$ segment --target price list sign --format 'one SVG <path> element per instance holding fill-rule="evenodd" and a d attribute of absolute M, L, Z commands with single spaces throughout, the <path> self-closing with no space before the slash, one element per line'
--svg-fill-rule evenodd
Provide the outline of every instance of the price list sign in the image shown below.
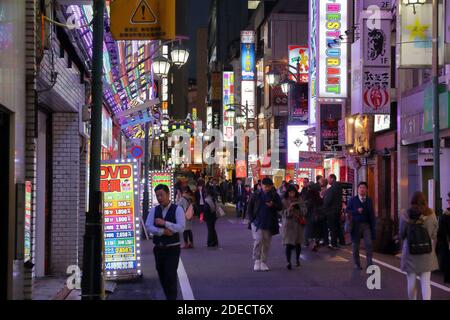
<path fill-rule="evenodd" d="M 104 194 L 103 198 L 104 220 L 104 239 L 105 271 L 108 278 L 120 278 L 137 276 L 141 273 L 140 266 L 140 252 L 139 233 L 140 227 L 139 218 L 137 213 L 139 208 L 137 196 L 138 194 L 138 171 L 136 162 L 103 163 L 101 167 L 101 176 L 100 189 Z"/>

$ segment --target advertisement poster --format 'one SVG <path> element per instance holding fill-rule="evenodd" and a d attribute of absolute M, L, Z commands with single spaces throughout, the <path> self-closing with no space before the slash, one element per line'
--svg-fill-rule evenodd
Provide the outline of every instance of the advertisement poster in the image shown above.
<path fill-rule="evenodd" d="M 363 23 L 363 28 L 364 60 L 364 66 L 379 66 L 390 67 L 391 57 L 391 20 L 387 19 L 383 19 L 379 20 L 380 28 L 369 28 L 370 24 L 370 21 L 364 18 Z"/>
<path fill-rule="evenodd" d="M 247 176 L 247 168 L 246 161 L 244 160 L 237 160 L 236 163 L 236 178 L 246 178 Z"/>
<path fill-rule="evenodd" d="M 390 129 L 390 115 L 375 115 L 374 120 L 374 132 L 378 132 Z"/>
<path fill-rule="evenodd" d="M 298 68 L 298 73 L 300 77 L 299 82 L 303 83 L 307 83 L 309 79 L 309 51 L 308 46 L 304 45 L 298 46 L 300 45 L 292 45 L 288 46 L 290 71 L 297 75 L 297 70 Z M 295 81 L 294 75 L 290 74 L 290 80 Z"/>
<path fill-rule="evenodd" d="M 107 162 L 102 163 L 100 170 L 100 190 L 103 194 L 104 222 L 104 235 L 105 271 L 108 278 L 135 276 L 140 273 L 140 264 L 139 235 L 138 237 L 140 224 L 138 214 L 139 210 L 138 191 L 138 185 L 139 183 L 137 161 L 128 160 L 127 162 L 117 162 L 113 163 Z"/>
<path fill-rule="evenodd" d="M 255 59 L 255 44 L 253 43 L 242 43 L 241 46 L 241 53 L 242 80 L 245 81 L 254 81 L 256 80 L 255 73 L 256 68 Z"/>
<path fill-rule="evenodd" d="M 307 125 L 287 125 L 287 137 L 288 143 L 287 147 L 288 151 L 288 163 L 299 163 L 299 151 L 311 151 L 315 150 L 315 136 L 308 136 L 305 134 L 308 127 Z"/>
<path fill-rule="evenodd" d="M 24 235 L 24 262 L 30 261 L 31 259 L 31 194 L 32 186 L 30 181 L 26 181 L 25 184 L 25 212 Z"/>
<path fill-rule="evenodd" d="M 299 166 L 302 168 L 308 168 L 312 169 L 323 168 L 323 157 L 320 153 L 314 152 L 303 151 L 299 152 Z"/>
<path fill-rule="evenodd" d="M 172 171 L 150 171 L 149 174 L 149 185 L 151 198 L 150 201 L 150 208 L 157 206 L 159 204 L 156 198 L 156 194 L 155 194 L 154 190 L 157 185 L 162 184 L 167 185 L 171 193 L 171 198 L 173 202 L 174 196 L 174 175 Z"/>
<path fill-rule="evenodd" d="M 339 129 L 338 124 L 341 119 L 341 104 L 320 104 L 320 118 L 321 122 L 320 131 L 320 151 L 339 151 L 343 148 L 338 145 L 338 139 Z"/>
<path fill-rule="evenodd" d="M 363 102 L 363 114 L 390 114 L 390 67 L 365 67 L 362 80 L 363 92 L 362 98 Z"/>
<path fill-rule="evenodd" d="M 348 29 L 348 9 L 347 0 L 319 0 L 319 51 L 318 55 L 319 59 L 319 98 L 347 98 L 347 69 L 348 41 L 345 33 Z"/>
<path fill-rule="evenodd" d="M 254 122 L 256 117 L 255 112 L 255 82 L 253 81 L 242 81 L 241 84 L 241 103 L 242 105 L 247 107 L 247 111 L 248 119 L 249 122 Z"/>
<path fill-rule="evenodd" d="M 230 142 L 234 141 L 234 118 L 229 118 L 227 115 L 227 111 L 230 105 L 234 104 L 234 96 L 235 92 L 234 89 L 234 72 L 223 72 L 223 126 L 224 142 Z"/>
<path fill-rule="evenodd" d="M 293 84 L 289 93 L 290 117 L 292 122 L 303 125 L 308 125 L 308 83 L 303 83 L 301 84 Z"/>

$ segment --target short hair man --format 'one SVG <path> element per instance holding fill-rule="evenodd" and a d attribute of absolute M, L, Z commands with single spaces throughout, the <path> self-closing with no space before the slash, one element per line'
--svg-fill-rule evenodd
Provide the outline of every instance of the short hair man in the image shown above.
<path fill-rule="evenodd" d="M 160 281 L 165 293 L 167 300 L 177 300 L 177 272 L 180 254 L 180 233 L 183 233 L 185 226 L 185 215 L 182 207 L 176 205 L 171 202 L 169 189 L 166 185 L 160 184 L 154 189 L 159 205 L 151 209 L 146 222 L 146 227 L 149 232 L 153 234 L 154 249 L 155 261 L 156 267 Z"/>
<path fill-rule="evenodd" d="M 255 260 L 254 271 L 268 271 L 269 269 L 266 263 L 271 242 L 272 236 L 279 233 L 278 216 L 278 211 L 282 209 L 282 205 L 280 197 L 276 191 L 270 178 L 264 178 L 262 181 L 262 191 L 254 194 L 250 200 L 247 209 L 247 214 L 249 218 L 254 241 L 253 252 L 253 259 Z"/>
<path fill-rule="evenodd" d="M 328 228 L 330 232 L 331 243 L 329 243 L 329 247 L 333 249 L 337 249 L 338 247 L 337 240 L 340 239 L 341 245 L 344 245 L 346 243 L 341 243 L 344 241 L 342 232 L 341 231 L 341 224 L 340 220 L 342 212 L 342 189 L 337 181 L 337 178 L 335 174 L 330 174 L 329 177 L 330 188 L 327 189 L 324 194 L 324 208 L 327 215 L 327 222 Z M 326 243 L 328 242 L 326 237 L 325 242 Z"/>
<path fill-rule="evenodd" d="M 372 200 L 367 196 L 368 186 L 367 182 L 360 182 L 358 185 L 358 194 L 355 196 L 349 199 L 346 210 L 351 216 L 352 225 L 351 230 L 352 245 L 354 268 L 359 270 L 362 269 L 360 262 L 359 251 L 361 236 L 364 240 L 367 260 L 367 267 L 372 265 L 373 248 L 372 241 L 376 239 L 375 226 L 376 222 L 375 219 L 375 215 Z"/>

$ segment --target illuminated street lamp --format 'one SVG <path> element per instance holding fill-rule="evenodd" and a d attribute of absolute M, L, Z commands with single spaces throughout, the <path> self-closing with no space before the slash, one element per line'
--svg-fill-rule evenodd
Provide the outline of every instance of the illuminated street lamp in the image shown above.
<path fill-rule="evenodd" d="M 172 63 L 179 67 L 183 66 L 187 61 L 189 57 L 189 51 L 178 45 L 173 47 L 170 54 L 171 54 Z"/>
<path fill-rule="evenodd" d="M 282 91 L 285 95 L 287 95 L 289 91 L 291 85 L 295 84 L 296 83 L 291 80 L 286 79 L 284 80 L 280 83 L 280 84 Z"/>
<path fill-rule="evenodd" d="M 266 72 L 266 77 L 267 81 L 270 86 L 273 86 L 278 84 L 280 80 L 280 74 L 279 72 L 275 70 L 272 70 L 267 73 Z"/>
<path fill-rule="evenodd" d="M 229 108 L 226 112 L 227 118 L 234 118 L 235 116 L 235 110 L 234 110 L 230 108 L 230 110 Z"/>
<path fill-rule="evenodd" d="M 160 78 L 164 78 L 168 75 L 170 68 L 170 61 L 166 58 L 159 56 L 154 59 L 152 63 L 152 68 L 155 75 Z"/>

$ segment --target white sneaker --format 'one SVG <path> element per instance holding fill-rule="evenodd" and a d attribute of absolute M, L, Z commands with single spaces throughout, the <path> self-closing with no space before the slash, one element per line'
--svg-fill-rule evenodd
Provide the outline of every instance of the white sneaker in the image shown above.
<path fill-rule="evenodd" d="M 254 266 L 254 271 L 261 271 L 261 262 L 260 260 L 256 260 Z"/>
<path fill-rule="evenodd" d="M 268 271 L 270 270 L 268 266 L 263 262 L 261 262 L 260 269 L 262 271 Z"/>

